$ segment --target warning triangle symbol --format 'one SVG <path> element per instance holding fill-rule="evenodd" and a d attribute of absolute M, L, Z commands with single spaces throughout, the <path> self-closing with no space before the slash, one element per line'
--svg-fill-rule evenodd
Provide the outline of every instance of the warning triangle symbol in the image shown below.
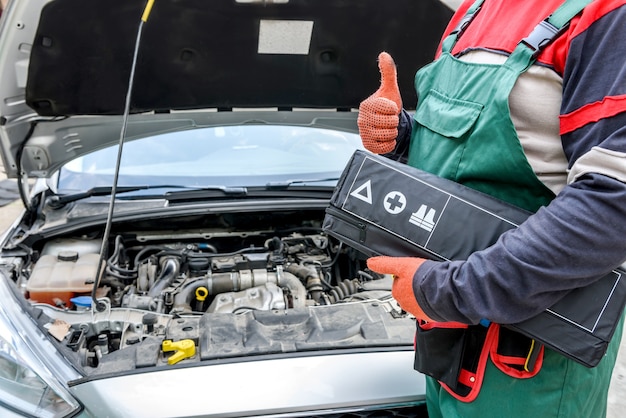
<path fill-rule="evenodd" d="M 363 184 L 353 191 L 350 195 L 369 204 L 372 204 L 371 181 L 369 180 Z"/>

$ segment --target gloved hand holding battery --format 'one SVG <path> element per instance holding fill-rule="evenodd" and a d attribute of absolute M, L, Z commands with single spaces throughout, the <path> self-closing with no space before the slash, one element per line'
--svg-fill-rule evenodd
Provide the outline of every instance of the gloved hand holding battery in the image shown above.
<path fill-rule="evenodd" d="M 397 81 L 396 65 L 393 59 L 387 52 L 380 52 L 378 59 L 378 63 L 381 76 L 381 84 L 378 90 L 359 105 L 359 114 L 357 122 L 364 147 L 375 154 L 384 154 L 393 151 L 396 145 L 396 139 L 398 135 L 399 114 L 402 109 L 402 100 Z"/>
<path fill-rule="evenodd" d="M 367 259 L 367 264 L 368 268 L 381 274 L 393 274 L 392 295 L 399 304 L 402 309 L 412 314 L 418 319 L 426 321 L 432 321 L 432 319 L 426 315 L 415 299 L 413 288 L 413 279 L 418 269 L 426 259 L 415 257 L 400 257 L 378 256 Z"/>

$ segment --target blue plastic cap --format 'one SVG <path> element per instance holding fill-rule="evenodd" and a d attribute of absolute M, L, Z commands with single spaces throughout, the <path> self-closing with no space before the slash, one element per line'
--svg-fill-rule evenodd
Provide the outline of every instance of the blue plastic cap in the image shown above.
<path fill-rule="evenodd" d="M 74 305 L 82 307 L 91 307 L 92 303 L 92 300 L 91 296 L 78 296 L 76 297 L 70 299 L 70 300 Z"/>

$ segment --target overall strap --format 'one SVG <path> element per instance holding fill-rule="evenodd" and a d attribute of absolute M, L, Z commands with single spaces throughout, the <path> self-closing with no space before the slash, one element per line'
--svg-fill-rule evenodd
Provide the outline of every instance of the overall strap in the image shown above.
<path fill-rule="evenodd" d="M 520 73 L 530 66 L 545 47 L 562 33 L 568 27 L 570 20 L 594 0 L 566 0 L 562 5 L 549 16 L 537 25 L 529 35 L 521 41 L 511 55 L 515 55 L 515 61 L 521 62 L 510 67 L 519 68 L 521 64 Z M 450 34 L 442 41 L 442 52 L 451 52 L 458 39 L 480 10 L 485 0 L 476 0 L 467 11 L 465 15 Z"/>
<path fill-rule="evenodd" d="M 559 36 L 569 25 L 570 21 L 594 0 L 566 0 L 562 5 L 549 16 L 538 24 L 528 36 L 520 41 L 504 65 L 520 73 L 524 72 L 536 59 L 546 46 Z"/>
<path fill-rule="evenodd" d="M 470 23 L 480 10 L 484 1 L 485 0 L 476 0 L 470 7 L 467 11 L 465 15 L 457 25 L 453 31 L 443 40 L 442 45 L 442 52 L 450 52 L 456 43 L 457 39 L 459 38 Z"/>

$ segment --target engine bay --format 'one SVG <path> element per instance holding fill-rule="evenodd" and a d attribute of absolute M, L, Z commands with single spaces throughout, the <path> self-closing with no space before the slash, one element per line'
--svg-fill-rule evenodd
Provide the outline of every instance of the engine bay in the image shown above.
<path fill-rule="evenodd" d="M 117 224 L 114 232 L 105 243 L 96 229 L 42 240 L 25 257 L 15 257 L 11 270 L 18 288 L 32 307 L 41 325 L 70 358 L 89 375 L 129 371 L 139 368 L 183 364 L 241 356 L 362 347 L 413 346 L 414 319 L 401 310 L 391 296 L 391 278 L 366 270 L 365 256 L 322 233 L 320 211 L 298 212 L 217 215 L 184 217 Z M 91 295 L 97 282 L 95 305 Z M 107 257 L 100 257 L 101 248 L 106 248 Z"/>

